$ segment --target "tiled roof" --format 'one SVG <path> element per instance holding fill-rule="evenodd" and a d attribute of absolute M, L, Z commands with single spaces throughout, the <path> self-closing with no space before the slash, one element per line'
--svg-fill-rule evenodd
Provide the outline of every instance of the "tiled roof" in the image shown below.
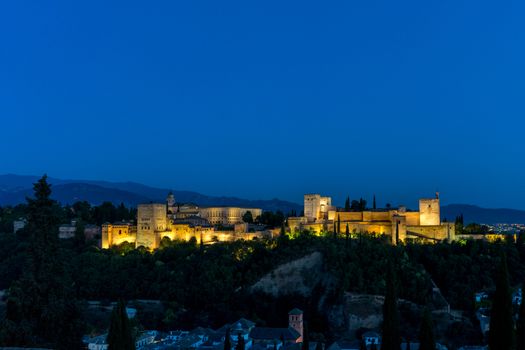
<path fill-rule="evenodd" d="M 289 315 L 298 315 L 303 314 L 303 311 L 297 308 L 295 308 L 289 312 Z"/>

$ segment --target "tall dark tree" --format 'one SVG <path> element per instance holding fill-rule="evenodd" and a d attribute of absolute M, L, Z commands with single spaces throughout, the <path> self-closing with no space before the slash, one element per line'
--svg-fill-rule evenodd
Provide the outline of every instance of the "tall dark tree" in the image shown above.
<path fill-rule="evenodd" d="M 253 223 L 254 221 L 253 216 L 251 212 L 252 211 L 246 211 L 244 215 L 242 217 L 243 222 L 248 223 Z"/>
<path fill-rule="evenodd" d="M 518 317 L 516 325 L 516 350 L 525 350 L 525 300 L 522 299 L 522 301 L 519 308 Z M 525 282 L 522 287 L 522 297 L 524 296 L 523 293 L 525 293 Z"/>
<path fill-rule="evenodd" d="M 401 342 L 399 323 L 399 314 L 397 304 L 397 299 L 395 275 L 392 264 L 390 262 L 387 270 L 385 298 L 383 308 L 382 338 L 381 350 L 400 350 Z"/>
<path fill-rule="evenodd" d="M 512 305 L 512 299 L 509 284 L 509 279 L 506 255 L 502 254 L 500 265 L 496 278 L 496 288 L 492 304 L 488 345 L 490 350 L 510 350 L 514 349 L 515 341 L 514 327 Z"/>
<path fill-rule="evenodd" d="M 0 344 L 15 346 L 43 346 L 58 349 L 72 349 L 81 347 L 82 325 L 80 311 L 75 295 L 71 278 L 64 265 L 64 258 L 58 243 L 59 208 L 56 202 L 51 199 L 51 187 L 47 182 L 45 174 L 34 186 L 34 198 L 28 198 L 27 228 L 31 235 L 31 241 L 29 251 L 28 267 L 22 277 L 11 285 L 7 302 L 6 316 L 0 332 Z"/>
<path fill-rule="evenodd" d="M 80 251 L 84 248 L 86 242 L 85 231 L 85 226 L 82 220 L 79 218 L 76 223 L 74 240 L 75 246 L 79 252 Z"/>
<path fill-rule="evenodd" d="M 516 243 L 516 247 L 519 254 L 521 260 L 524 261 L 525 261 L 525 230 L 520 230 L 517 236 Z"/>
<path fill-rule="evenodd" d="M 340 234 L 341 232 L 341 223 L 340 216 L 338 213 L 337 222 L 337 233 Z"/>
<path fill-rule="evenodd" d="M 373 208 L 375 211 L 376 207 L 376 197 L 374 193 L 373 198 Z"/>
<path fill-rule="evenodd" d="M 119 301 L 112 311 L 110 326 L 107 338 L 108 350 L 135 350 L 135 342 L 133 338 L 133 332 L 126 311 L 126 307 L 124 301 Z"/>
<path fill-rule="evenodd" d="M 286 233 L 285 223 L 283 222 L 281 225 L 280 233 L 278 238 L 278 242 L 281 244 L 285 243 L 289 239 L 287 234 Z"/>
<path fill-rule="evenodd" d="M 436 348 L 435 337 L 434 339 L 433 323 L 430 311 L 426 308 L 424 311 L 420 328 L 419 337 L 420 346 L 419 349 L 422 350 L 435 350 Z"/>
<path fill-rule="evenodd" d="M 366 207 L 367 201 L 362 198 L 360 198 L 359 203 L 359 210 L 362 211 L 366 210 Z"/>
<path fill-rule="evenodd" d="M 345 207 L 344 207 L 346 212 L 349 212 L 351 208 L 350 199 L 348 195 L 345 201 Z"/>
<path fill-rule="evenodd" d="M 333 227 L 333 237 L 334 239 L 337 238 L 337 221 L 334 220 Z"/>
<path fill-rule="evenodd" d="M 347 222 L 345 230 L 345 243 L 348 248 L 348 246 L 350 233 L 349 230 L 349 226 Z"/>
<path fill-rule="evenodd" d="M 245 340 L 243 336 L 239 333 L 238 336 L 237 343 L 235 349 L 236 350 L 245 350 Z"/>
<path fill-rule="evenodd" d="M 303 335 L 302 350 L 309 350 L 309 336 L 308 323 L 305 321 L 303 325 Z"/>
<path fill-rule="evenodd" d="M 231 350 L 232 346 L 231 343 L 230 334 L 230 330 L 229 327 L 226 331 L 224 343 L 224 350 Z"/>

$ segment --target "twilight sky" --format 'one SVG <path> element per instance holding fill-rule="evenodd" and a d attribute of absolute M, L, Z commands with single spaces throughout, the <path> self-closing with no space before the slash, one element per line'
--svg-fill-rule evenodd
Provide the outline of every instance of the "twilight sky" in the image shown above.
<path fill-rule="evenodd" d="M 342 206 L 345 196 L 370 198 L 376 192 L 379 206 L 387 202 L 415 207 L 417 198 L 440 191 L 444 203 L 468 203 L 491 207 L 525 208 L 525 34 L 523 1 L 261 1 L 16 1 L 0 4 L 0 172 L 37 175 L 47 172 L 52 177 L 142 182 L 153 186 L 251 198 L 280 198 L 301 202 L 303 193 L 318 192 L 333 196 L 336 203 Z"/>

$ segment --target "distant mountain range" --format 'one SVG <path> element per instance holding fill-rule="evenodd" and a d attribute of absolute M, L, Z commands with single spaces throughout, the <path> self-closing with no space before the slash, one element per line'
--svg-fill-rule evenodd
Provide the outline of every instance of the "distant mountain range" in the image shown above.
<path fill-rule="evenodd" d="M 80 180 L 67 180 L 48 177 L 48 181 L 52 184 L 52 197 L 63 204 L 72 204 L 78 201 L 87 201 L 92 204 L 97 205 L 105 201 L 110 201 L 117 205 L 123 203 L 128 206 L 135 206 L 140 203 L 159 202 L 164 203 L 170 190 L 151 187 L 142 184 L 131 182 L 116 183 L 104 181 Z M 250 200 L 233 197 L 217 197 L 204 195 L 196 192 L 173 190 L 177 202 L 185 203 L 194 203 L 200 206 L 230 206 L 251 207 L 274 211 L 280 210 L 285 213 L 295 210 L 299 213 L 302 209 L 302 205 L 277 199 L 265 200 Z M 32 195 L 32 185 L 41 177 L 37 176 L 25 176 L 10 174 L 0 175 L 0 206 L 9 205 L 14 205 L 25 202 L 25 198 Z"/>
<path fill-rule="evenodd" d="M 71 204 L 75 202 L 84 200 L 96 205 L 108 201 L 118 204 L 123 203 L 128 206 L 135 206 L 140 203 L 157 202 L 164 202 L 170 189 L 156 188 L 132 182 L 113 183 L 115 182 L 84 180 L 68 180 L 53 178 L 47 178 L 52 185 L 53 192 L 52 197 L 63 204 Z M 221 197 L 209 196 L 195 192 L 187 191 L 173 191 L 177 201 L 184 203 L 194 203 L 200 206 L 229 206 L 254 207 L 273 211 L 280 210 L 287 214 L 293 209 L 299 214 L 303 209 L 301 204 L 277 199 L 265 200 L 250 200 L 233 197 Z M 525 223 L 525 211 L 512 209 L 493 209 L 483 208 L 473 205 L 459 204 L 441 206 L 441 216 L 452 222 L 458 215 L 463 214 L 465 223 L 475 222 L 488 224 L 503 223 Z M 9 174 L 0 176 L 0 206 L 13 205 L 25 202 L 25 198 L 32 195 L 32 184 L 38 180 L 39 176 L 25 176 Z"/>
<path fill-rule="evenodd" d="M 484 208 L 475 205 L 459 204 L 452 204 L 441 207 L 441 217 L 445 218 L 449 221 L 454 221 L 458 215 L 463 214 L 465 224 L 471 223 L 473 222 L 486 224 L 509 223 L 514 223 L 525 224 L 525 211 L 521 210 L 501 208 L 500 209 Z"/>

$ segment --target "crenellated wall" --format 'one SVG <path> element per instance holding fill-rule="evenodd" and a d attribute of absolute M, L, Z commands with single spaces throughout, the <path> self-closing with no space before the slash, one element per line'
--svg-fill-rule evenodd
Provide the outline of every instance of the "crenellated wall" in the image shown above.
<path fill-rule="evenodd" d="M 102 238 L 101 242 L 102 248 L 106 249 L 113 245 L 118 245 L 125 242 L 135 243 L 136 239 L 136 226 L 129 224 L 103 224 L 102 227 Z"/>
<path fill-rule="evenodd" d="M 439 196 L 436 192 L 436 198 L 430 199 L 420 199 L 419 204 L 419 211 L 407 211 L 405 207 L 387 210 L 368 210 L 356 212 L 339 211 L 335 208 L 329 208 L 327 215 L 323 216 L 320 209 L 321 200 L 328 197 L 322 197 L 318 194 L 308 194 L 304 196 L 304 217 L 288 218 L 288 226 L 293 231 L 303 229 L 307 229 L 314 232 L 332 231 L 339 220 L 341 233 L 344 234 L 347 224 L 351 232 L 365 232 L 391 235 L 392 244 L 404 241 L 410 237 L 418 237 L 433 240 L 455 240 L 455 225 L 447 223 L 441 224 Z"/>

